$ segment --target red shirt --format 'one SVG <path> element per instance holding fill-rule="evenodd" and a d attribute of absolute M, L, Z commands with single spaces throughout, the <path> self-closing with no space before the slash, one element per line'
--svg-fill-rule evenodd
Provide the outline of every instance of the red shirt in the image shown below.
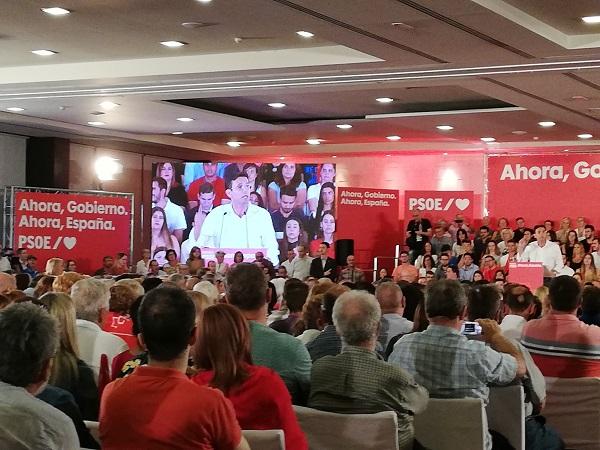
<path fill-rule="evenodd" d="M 187 194 L 188 196 L 188 201 L 192 201 L 197 202 L 198 200 L 199 189 L 203 184 L 208 183 L 212 185 L 214 189 L 215 197 L 213 203 L 214 207 L 221 205 L 222 199 L 226 198 L 225 189 L 225 184 L 223 178 L 217 177 L 215 181 L 212 182 L 206 181 L 205 176 L 192 182 L 189 186 Z"/>
<path fill-rule="evenodd" d="M 235 417 L 235 413 L 231 405 L 218 390 L 200 386 L 190 381 L 185 374 L 173 369 L 167 369 L 150 366 L 140 366 L 130 376 L 113 381 L 107 386 L 101 399 L 99 431 L 103 449 L 133 449 L 156 450 L 178 449 L 225 450 L 234 449 L 241 443 L 241 431 Z"/>
<path fill-rule="evenodd" d="M 484 279 L 489 282 L 494 282 L 496 272 L 501 269 L 499 266 L 495 265 L 491 268 L 487 267 L 485 267 L 481 270 Z"/>
<path fill-rule="evenodd" d="M 123 339 L 127 344 L 132 352 L 137 352 L 139 345 L 137 340 L 137 336 L 134 335 L 132 329 L 133 324 L 129 315 L 123 315 L 113 312 L 109 312 L 103 317 L 102 324 L 102 330 L 115 335 Z"/>
<path fill-rule="evenodd" d="M 298 423 L 292 407 L 290 394 L 280 376 L 269 368 L 260 366 L 247 366 L 250 376 L 243 384 L 233 389 L 228 393 L 227 397 L 233 404 L 238 421 L 242 429 L 255 430 L 282 429 L 285 435 L 286 450 L 307 450 L 308 446 L 305 436 Z M 214 371 L 207 371 L 197 374 L 191 380 L 200 385 L 208 385 L 213 377 Z"/>

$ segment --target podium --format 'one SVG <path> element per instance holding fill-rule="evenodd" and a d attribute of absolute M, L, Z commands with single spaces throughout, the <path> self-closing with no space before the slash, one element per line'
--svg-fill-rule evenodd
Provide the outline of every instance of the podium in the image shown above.
<path fill-rule="evenodd" d="M 527 286 L 532 292 L 539 287 L 543 285 L 544 277 L 544 268 L 542 262 L 514 262 L 509 264 L 508 282 L 520 284 Z"/>

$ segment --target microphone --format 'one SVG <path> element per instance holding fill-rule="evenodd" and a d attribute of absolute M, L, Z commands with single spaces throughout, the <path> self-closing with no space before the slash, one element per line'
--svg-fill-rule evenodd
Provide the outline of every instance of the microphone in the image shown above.
<path fill-rule="evenodd" d="M 219 237 L 219 245 L 217 246 L 221 247 L 222 236 L 224 224 L 225 217 L 228 213 L 228 211 L 224 211 L 222 217 L 220 232 Z"/>

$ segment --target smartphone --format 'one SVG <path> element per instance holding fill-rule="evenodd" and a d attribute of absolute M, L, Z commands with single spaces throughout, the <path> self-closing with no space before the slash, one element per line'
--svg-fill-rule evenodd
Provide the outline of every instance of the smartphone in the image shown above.
<path fill-rule="evenodd" d="M 463 322 L 461 329 L 461 334 L 466 335 L 479 335 L 482 333 L 482 329 L 480 325 L 476 322 Z"/>

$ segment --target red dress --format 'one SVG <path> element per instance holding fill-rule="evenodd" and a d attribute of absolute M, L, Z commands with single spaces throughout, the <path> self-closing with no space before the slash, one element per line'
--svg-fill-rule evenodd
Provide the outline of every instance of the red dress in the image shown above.
<path fill-rule="evenodd" d="M 290 394 L 282 380 L 273 370 L 265 367 L 252 365 L 246 367 L 251 376 L 241 385 L 231 390 L 226 396 L 232 403 L 241 429 L 254 430 L 283 429 L 285 436 L 286 450 L 307 450 L 308 446 L 305 436 L 298 423 L 292 407 Z M 208 385 L 213 377 L 213 371 L 205 371 L 194 376 L 191 380 L 200 385 Z"/>

